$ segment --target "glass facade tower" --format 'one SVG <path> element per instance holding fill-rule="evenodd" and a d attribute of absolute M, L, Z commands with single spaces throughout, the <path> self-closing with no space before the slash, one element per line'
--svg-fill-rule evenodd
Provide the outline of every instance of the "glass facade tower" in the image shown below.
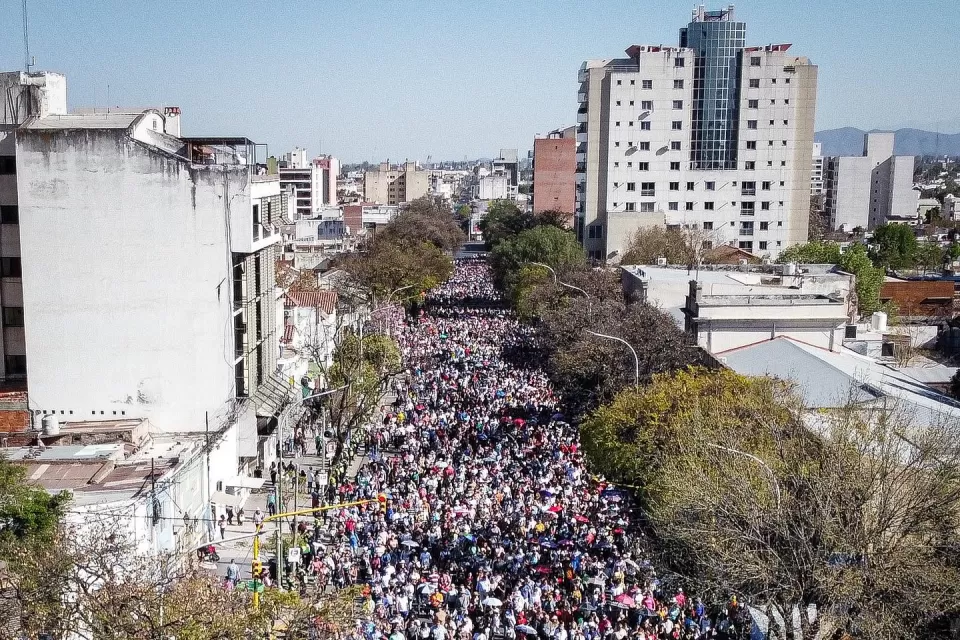
<path fill-rule="evenodd" d="M 680 46 L 693 49 L 696 53 L 693 105 L 693 125 L 691 155 L 692 166 L 697 169 L 736 169 L 739 113 L 739 87 L 741 52 L 745 45 L 746 23 L 733 21 L 733 7 L 724 10 L 708 12 L 701 7 L 694 12 L 693 21 L 680 31 Z"/>

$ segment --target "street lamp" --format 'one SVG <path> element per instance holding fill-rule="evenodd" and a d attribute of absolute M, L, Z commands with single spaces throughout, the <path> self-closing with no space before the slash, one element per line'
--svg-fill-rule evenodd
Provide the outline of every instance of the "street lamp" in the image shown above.
<path fill-rule="evenodd" d="M 762 460 L 756 456 L 746 452 L 712 443 L 707 442 L 706 446 L 732 454 L 744 456 L 754 461 L 762 466 L 766 470 L 775 493 L 777 508 L 779 512 L 781 504 L 781 497 L 780 486 L 772 469 Z"/>
<path fill-rule="evenodd" d="M 630 343 L 623 339 L 618 337 L 599 333 L 588 330 L 584 330 L 589 334 L 598 337 L 617 341 L 627 346 L 630 350 L 634 359 L 635 367 L 635 386 L 639 388 L 639 359 L 635 350 Z"/>
<path fill-rule="evenodd" d="M 590 295 L 583 289 L 571 284 L 569 284 L 559 280 L 556 271 L 550 266 L 546 264 L 538 262 L 529 262 L 529 264 L 542 267 L 548 270 L 552 273 L 555 285 L 559 285 L 576 291 L 584 295 L 588 304 L 588 314 L 592 314 L 592 301 Z"/>

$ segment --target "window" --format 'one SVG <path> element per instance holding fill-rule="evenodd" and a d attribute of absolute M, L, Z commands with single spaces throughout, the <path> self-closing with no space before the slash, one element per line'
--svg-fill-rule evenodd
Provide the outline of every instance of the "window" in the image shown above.
<path fill-rule="evenodd" d="M 619 86 L 623 85 L 622 84 L 622 80 L 617 80 L 616 83 Z"/>
<path fill-rule="evenodd" d="M 669 202 L 668 205 L 668 210 L 673 211 L 679 211 L 679 203 L 677 202 Z"/>
<path fill-rule="evenodd" d="M 638 170 L 641 171 L 649 171 L 649 162 L 639 162 L 638 165 Z"/>
<path fill-rule="evenodd" d="M 704 202 L 704 209 L 710 211 L 714 210 L 714 202 L 710 201 L 706 202 Z"/>
<path fill-rule="evenodd" d="M 670 182 L 669 185 L 669 190 L 672 191 L 679 191 L 680 189 L 680 183 L 678 182 Z"/>
<path fill-rule="evenodd" d="M 686 190 L 689 191 L 693 191 L 695 188 L 695 182 L 687 182 L 686 185 Z"/>
<path fill-rule="evenodd" d="M 634 106 L 634 104 L 635 104 L 633 100 L 630 100 L 628 104 L 630 106 Z"/>
<path fill-rule="evenodd" d="M 684 80 L 680 79 L 676 79 L 673 81 L 673 85 L 674 89 L 683 89 L 684 87 Z"/>
<path fill-rule="evenodd" d="M 755 202 L 748 202 L 744 201 L 746 202 L 741 202 L 741 209 L 740 211 L 741 215 L 749 215 L 751 216 L 755 214 Z"/>
<path fill-rule="evenodd" d="M 750 79 L 749 82 L 749 88 L 758 88 L 760 87 L 760 83 L 759 79 Z"/>
<path fill-rule="evenodd" d="M 756 141 L 746 141 L 746 149 L 749 150 L 756 150 Z"/>
<path fill-rule="evenodd" d="M 752 251 L 752 247 L 753 243 L 750 241 L 740 241 L 738 244 L 738 248 L 749 251 Z"/>
<path fill-rule="evenodd" d="M 650 197 L 655 196 L 655 182 L 642 182 L 641 185 L 641 196 Z"/>
<path fill-rule="evenodd" d="M 655 210 L 655 203 L 651 202 L 641 203 L 640 211 L 644 213 L 653 213 Z"/>
<path fill-rule="evenodd" d="M 685 59 L 681 57 L 677 57 L 679 58 L 675 58 L 675 67 L 684 67 L 685 65 Z"/>
<path fill-rule="evenodd" d="M 614 163 L 614 168 L 619 168 L 619 164 L 621 163 L 617 162 L 614 162 L 613 165 Z"/>
<path fill-rule="evenodd" d="M 646 110 L 653 110 L 653 103 L 654 102 L 645 100 L 646 101 L 641 101 L 641 109 Z"/>
<path fill-rule="evenodd" d="M 754 99 L 752 100 L 748 100 L 748 108 L 753 109 L 757 109 L 758 107 L 758 100 Z"/>
<path fill-rule="evenodd" d="M 680 171 L 680 162 L 670 162 L 670 170 L 673 171 Z"/>
<path fill-rule="evenodd" d="M 764 181 L 761 186 L 762 190 L 767 190 L 767 191 L 771 189 L 771 182 L 769 181 Z"/>
<path fill-rule="evenodd" d="M 676 131 L 678 130 L 682 130 L 682 121 L 672 121 L 672 130 Z"/>
<path fill-rule="evenodd" d="M 787 119 L 783 120 L 783 125 L 785 126 L 789 126 L 789 120 L 785 120 Z"/>
<path fill-rule="evenodd" d="M 644 151 L 649 151 L 650 149 L 650 143 L 649 141 L 639 142 L 639 150 Z"/>
<path fill-rule="evenodd" d="M 18 224 L 19 220 L 18 205 L 0 205 L 0 223 L 7 224 Z"/>
<path fill-rule="evenodd" d="M 616 147 L 620 147 L 620 143 L 619 141 L 615 141 L 614 146 Z"/>
<path fill-rule="evenodd" d="M 616 121 L 615 124 L 616 127 L 620 127 L 621 125 L 620 121 Z"/>
<path fill-rule="evenodd" d="M 751 130 L 756 130 L 758 127 L 758 121 L 756 120 L 748 120 L 747 123 L 747 128 Z"/>
<path fill-rule="evenodd" d="M 640 126 L 641 124 L 641 130 L 648 131 L 652 130 L 651 129 L 651 122 L 649 121 L 641 121 Z"/>
<path fill-rule="evenodd" d="M 773 140 L 769 140 L 768 142 L 768 146 L 772 147 L 774 143 Z"/>
<path fill-rule="evenodd" d="M 633 164 L 632 162 L 627 162 L 627 168 L 632 168 Z"/>
<path fill-rule="evenodd" d="M 768 242 L 766 241 L 759 241 L 758 244 L 759 250 L 767 250 L 768 246 Z"/>
<path fill-rule="evenodd" d="M 685 210 L 688 211 L 693 211 L 694 209 L 694 203 L 692 202 L 686 202 L 685 205 Z"/>
<path fill-rule="evenodd" d="M 626 183 L 626 190 L 629 191 L 635 191 L 636 189 L 636 183 L 634 182 L 630 182 Z"/>
<path fill-rule="evenodd" d="M 628 122 L 628 126 L 633 127 L 634 125 L 634 120 L 633 122 L 632 120 Z"/>
<path fill-rule="evenodd" d="M 759 67 L 761 63 L 761 58 L 758 56 L 752 56 L 750 59 L 750 66 L 755 67 Z"/>
<path fill-rule="evenodd" d="M 779 184 L 780 187 L 784 187 L 785 186 L 785 182 L 784 181 L 780 181 Z"/>
<path fill-rule="evenodd" d="M 785 105 L 789 105 L 790 104 L 790 100 L 788 99 L 784 99 L 784 103 Z"/>
<path fill-rule="evenodd" d="M 636 210 L 636 204 L 633 202 L 629 202 L 625 204 L 625 210 L 631 212 Z"/>
<path fill-rule="evenodd" d="M 786 84 L 790 84 L 791 83 L 791 79 L 790 78 L 786 78 L 785 81 Z"/>
<path fill-rule="evenodd" d="M 744 166 L 745 170 L 755 170 L 755 161 L 746 161 Z"/>
<path fill-rule="evenodd" d="M 775 124 L 775 120 L 770 119 L 772 120 L 769 121 L 769 125 L 772 126 Z"/>
<path fill-rule="evenodd" d="M 618 182 L 613 182 L 613 185 L 614 189 L 618 188 L 620 183 Z"/>
<path fill-rule="evenodd" d="M 715 189 L 715 182 L 711 181 L 707 181 L 709 182 L 705 182 L 705 189 L 708 191 L 714 191 Z"/>
<path fill-rule="evenodd" d="M 682 146 L 680 141 L 671 141 L 671 150 L 673 150 L 677 151 L 681 150 Z"/>
<path fill-rule="evenodd" d="M 16 174 L 16 156 L 0 156 L 0 175 L 11 175 Z"/>
<path fill-rule="evenodd" d="M 772 84 L 777 84 L 777 78 L 772 78 L 771 81 Z"/>
<path fill-rule="evenodd" d="M 788 143 L 788 141 L 784 140 L 782 140 L 782 146 L 786 147 Z"/>
<path fill-rule="evenodd" d="M 756 194 L 756 183 L 752 181 L 744 181 L 741 185 L 741 195 L 746 196 L 752 196 Z"/>
<path fill-rule="evenodd" d="M 768 201 L 764 201 L 762 202 L 761 203 L 761 210 L 765 211 L 769 211 L 771 207 L 770 208 L 771 203 Z"/>
<path fill-rule="evenodd" d="M 3 277 L 22 277 L 22 269 L 21 258 L 17 257 L 6 257 L 4 258 L 0 258 L 0 274 Z"/>
<path fill-rule="evenodd" d="M 621 101 L 619 100 L 618 99 L 615 103 L 616 106 L 621 106 Z"/>
<path fill-rule="evenodd" d="M 672 101 L 672 108 L 675 110 L 679 110 L 683 109 L 683 101 L 681 100 L 676 100 Z"/>
<path fill-rule="evenodd" d="M 23 307 L 3 306 L 3 323 L 5 327 L 24 327 L 24 312 Z"/>
<path fill-rule="evenodd" d="M 776 103 L 775 99 L 772 99 L 771 98 L 770 103 L 772 106 L 776 104 Z"/>
<path fill-rule="evenodd" d="M 762 231 L 767 231 L 769 228 L 769 222 L 765 221 L 761 221 L 759 224 L 759 230 Z"/>
<path fill-rule="evenodd" d="M 630 85 L 633 86 L 635 86 L 635 80 L 631 79 L 630 81 Z"/>
<path fill-rule="evenodd" d="M 786 161 L 781 161 L 780 166 L 782 167 L 786 167 Z"/>
<path fill-rule="evenodd" d="M 646 90 L 650 90 L 653 89 L 653 84 L 652 80 L 642 80 L 642 89 Z"/>
<path fill-rule="evenodd" d="M 25 376 L 27 372 L 25 355 L 5 355 L 5 370 L 7 376 Z"/>

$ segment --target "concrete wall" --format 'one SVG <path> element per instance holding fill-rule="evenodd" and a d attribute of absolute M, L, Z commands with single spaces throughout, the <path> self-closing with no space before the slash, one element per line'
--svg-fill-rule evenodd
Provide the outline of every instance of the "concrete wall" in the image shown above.
<path fill-rule="evenodd" d="M 31 410 L 65 411 L 68 420 L 89 420 L 115 416 L 146 417 L 161 431 L 203 431 L 205 414 L 218 415 L 233 396 L 234 382 L 230 251 L 224 197 L 225 190 L 242 201 L 249 184 L 246 168 L 196 168 L 181 160 L 159 154 L 125 136 L 122 130 L 26 131 L 18 135 L 21 242 L 28 248 L 23 259 L 24 302 Z"/>

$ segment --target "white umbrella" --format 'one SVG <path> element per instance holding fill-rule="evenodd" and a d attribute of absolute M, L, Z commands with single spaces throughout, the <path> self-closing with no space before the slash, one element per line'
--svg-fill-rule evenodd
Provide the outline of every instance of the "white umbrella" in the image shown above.
<path fill-rule="evenodd" d="M 480 603 L 485 606 L 489 606 L 498 607 L 502 605 L 502 601 L 496 598 L 488 597 Z"/>
<path fill-rule="evenodd" d="M 400 544 L 404 546 L 413 548 L 415 547 L 419 547 L 418 543 L 412 540 L 405 540 L 400 543 Z"/>

